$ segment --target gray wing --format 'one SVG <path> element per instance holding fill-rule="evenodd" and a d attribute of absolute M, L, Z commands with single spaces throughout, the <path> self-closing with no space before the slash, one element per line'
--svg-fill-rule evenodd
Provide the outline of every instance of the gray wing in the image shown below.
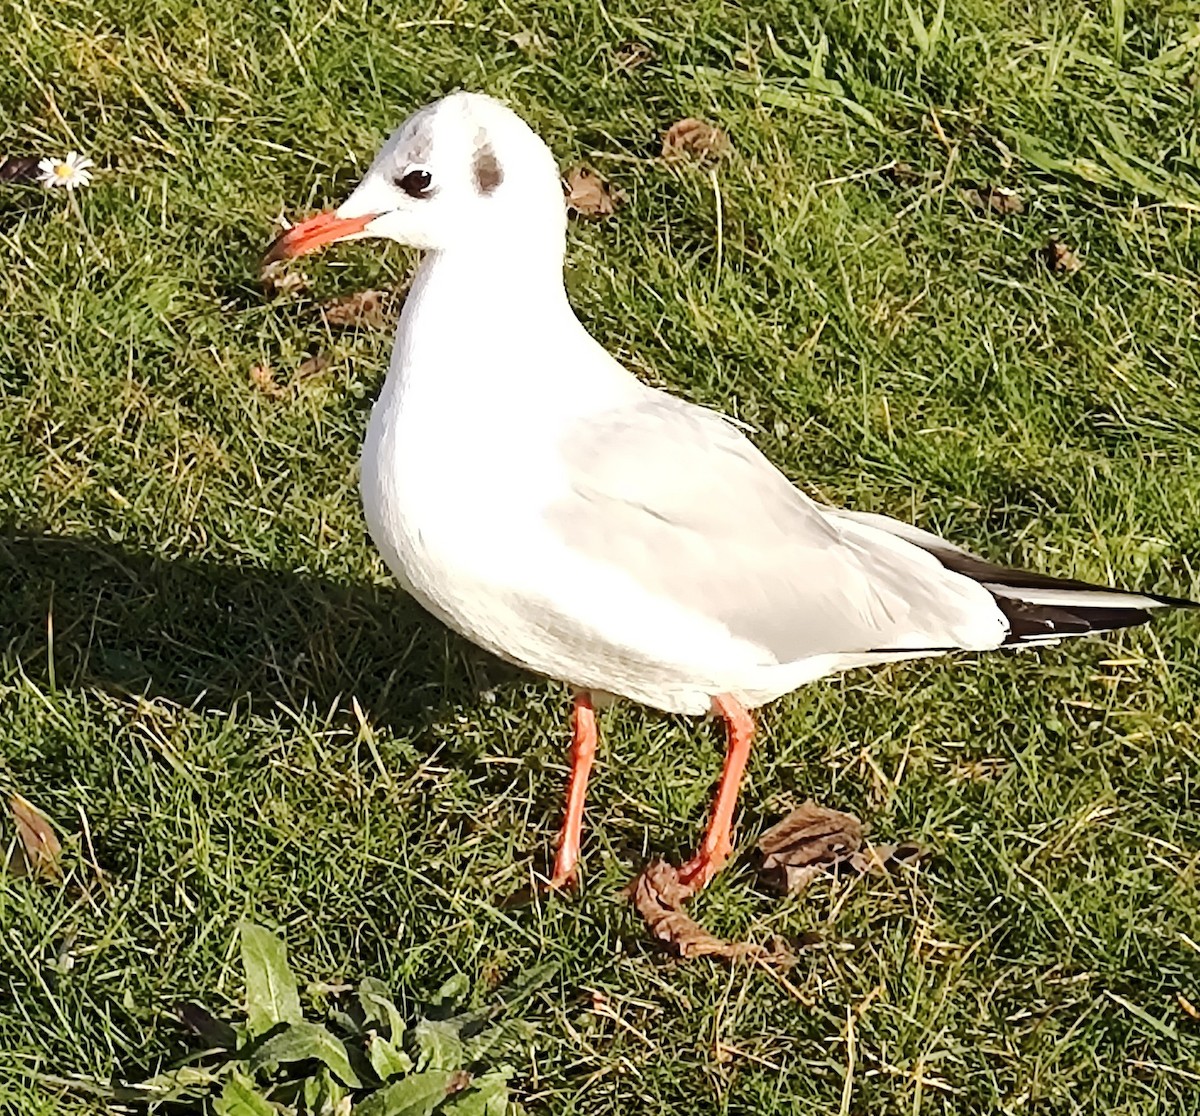
<path fill-rule="evenodd" d="M 778 663 L 792 662 L 818 655 L 904 649 L 994 646 L 1004 638 L 1004 621 L 985 590 L 945 568 L 920 548 L 881 531 L 878 538 L 848 532 L 791 484 L 740 432 L 718 414 L 659 392 L 649 390 L 639 402 L 576 422 L 560 445 L 569 476 L 569 495 L 548 509 L 550 525 L 570 547 L 627 572 L 647 589 L 724 624 L 732 634 L 762 647 Z"/>

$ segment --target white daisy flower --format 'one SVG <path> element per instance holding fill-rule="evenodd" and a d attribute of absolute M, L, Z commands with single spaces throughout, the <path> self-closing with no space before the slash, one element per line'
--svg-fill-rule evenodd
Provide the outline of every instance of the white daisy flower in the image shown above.
<path fill-rule="evenodd" d="M 39 163 L 37 180 L 47 188 L 64 187 L 69 190 L 88 185 L 92 179 L 91 168 L 95 166 L 94 161 L 72 150 L 63 159 L 42 158 Z"/>

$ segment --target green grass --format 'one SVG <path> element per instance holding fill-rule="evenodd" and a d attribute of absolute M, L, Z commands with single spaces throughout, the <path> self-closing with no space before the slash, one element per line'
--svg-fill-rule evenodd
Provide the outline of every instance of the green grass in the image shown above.
<path fill-rule="evenodd" d="M 460 85 L 506 97 L 542 132 L 564 164 L 586 158 L 629 196 L 613 221 L 572 227 L 567 278 L 576 308 L 598 337 L 646 378 L 753 423 L 762 449 L 815 495 L 916 520 L 1000 561 L 1193 596 L 1200 594 L 1200 25 L 1189 3 L 980 0 L 852 0 L 684 5 L 652 14 L 637 4 L 426 4 L 16 0 L 0 9 L 0 151 L 91 153 L 105 169 L 77 203 L 30 187 L 0 187 L 0 781 L 48 811 L 67 840 L 64 884 L 0 879 L 0 1105 L 23 1114 L 97 1112 L 99 1102 L 48 1092 L 36 1074 L 134 1078 L 174 1062 L 189 1048 L 168 1014 L 186 996 L 231 1013 L 240 996 L 235 923 L 249 915 L 283 931 L 301 981 L 377 975 L 417 999 L 461 971 L 484 1000 L 497 979 L 549 959 L 562 969 L 534 1006 L 541 1025 L 516 1084 L 532 1110 L 559 1113 L 1198 1113 L 1200 1030 L 1175 997 L 1200 1003 L 1198 620 L 1176 614 L 1148 629 L 1038 653 L 902 665 L 811 687 L 767 709 L 742 804 L 739 846 L 806 796 L 859 812 L 881 839 L 918 838 L 937 856 L 910 878 L 821 883 L 799 900 L 764 896 L 745 865 L 729 870 L 696 905 L 707 925 L 728 935 L 816 940 L 783 984 L 763 969 L 665 961 L 616 891 L 653 852 L 681 856 L 699 834 L 721 747 L 712 728 L 626 706 L 604 716 L 579 899 L 508 909 L 499 902 L 548 863 L 565 767 L 566 693 L 488 662 L 398 596 L 365 536 L 355 485 L 357 447 L 387 360 L 386 332 L 327 333 L 314 302 L 363 287 L 401 284 L 414 258 L 394 247 L 344 246 L 305 266 L 310 294 L 265 301 L 256 262 L 281 206 L 294 216 L 343 197 L 387 131 L 416 106 Z M 656 161 L 658 134 L 685 114 L 720 122 L 737 149 L 716 173 Z M 961 190 L 992 183 L 1020 190 L 1026 212 L 1007 218 L 970 209 Z M 1078 249 L 1085 267 L 1064 279 L 1030 260 L 1051 234 Z M 614 61 L 625 40 L 648 43 L 654 59 L 627 73 Z M 289 390 L 270 399 L 248 381 L 263 362 Z M 294 383 L 295 368 L 315 351 L 333 355 L 324 373 Z M 875 172 L 899 159 L 916 180 Z"/>

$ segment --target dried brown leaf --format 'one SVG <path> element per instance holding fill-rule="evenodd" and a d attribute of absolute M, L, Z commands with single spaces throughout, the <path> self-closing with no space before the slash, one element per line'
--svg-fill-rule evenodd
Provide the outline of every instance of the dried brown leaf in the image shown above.
<path fill-rule="evenodd" d="M 906 865 L 912 864 L 927 854 L 926 850 L 914 842 L 906 842 L 898 844 L 869 845 L 851 855 L 845 862 L 859 874 L 887 875 Z"/>
<path fill-rule="evenodd" d="M 256 364 L 250 369 L 249 378 L 251 385 L 264 395 L 270 398 L 277 399 L 286 396 L 288 390 L 276 381 L 273 370 L 266 364 Z"/>
<path fill-rule="evenodd" d="M 854 815 L 822 807 L 810 800 L 804 803 L 762 834 L 757 846 L 760 859 L 760 873 L 770 885 L 783 892 L 800 892 L 826 869 L 847 860 L 860 849 L 862 842 L 862 824 Z"/>
<path fill-rule="evenodd" d="M 21 795 L 14 793 L 9 798 L 9 809 L 15 823 L 20 844 L 20 857 L 10 861 L 8 868 L 15 875 L 36 875 L 57 879 L 61 874 L 61 844 L 48 818 Z"/>
<path fill-rule="evenodd" d="M 331 299 L 321 304 L 322 316 L 331 327 L 345 328 L 383 329 L 395 323 L 395 297 L 393 293 L 385 290 L 369 289 Z"/>
<path fill-rule="evenodd" d="M 796 959 L 782 939 L 774 938 L 770 949 L 746 942 L 728 942 L 711 934 L 685 912 L 684 905 L 695 893 L 695 887 L 680 880 L 678 869 L 662 860 L 651 862 L 625 891 L 649 927 L 651 934 L 683 958 L 710 956 L 732 960 L 747 959 L 770 965 L 791 965 Z"/>
<path fill-rule="evenodd" d="M 1025 208 L 1024 200 L 1017 191 L 1004 187 L 986 185 L 961 191 L 963 198 L 974 209 L 985 212 L 991 212 L 1003 216 L 1021 214 Z"/>
<path fill-rule="evenodd" d="M 757 846 L 760 873 L 769 885 L 785 893 L 801 892 L 818 876 L 843 866 L 861 874 L 884 875 L 925 855 L 925 850 L 913 842 L 882 845 L 863 844 L 863 825 L 854 815 L 820 806 L 810 800 L 788 814 L 782 820 L 762 834 Z"/>
<path fill-rule="evenodd" d="M 309 289 L 309 279 L 298 269 L 289 265 L 287 260 L 276 260 L 264 265 L 260 272 L 260 282 L 265 295 L 270 298 L 291 296 L 304 293 Z"/>
<path fill-rule="evenodd" d="M 0 182 L 32 182 L 37 179 L 40 159 L 36 156 L 12 156 L 0 158 Z"/>
<path fill-rule="evenodd" d="M 614 54 L 614 62 L 618 69 L 628 71 L 644 64 L 654 58 L 654 53 L 651 47 L 639 41 L 628 41 L 619 45 Z"/>
<path fill-rule="evenodd" d="M 726 134 L 715 126 L 697 118 L 686 118 L 671 125 L 662 138 L 662 157 L 669 160 L 686 159 L 701 161 L 708 159 L 718 159 L 732 152 L 732 146 Z"/>
<path fill-rule="evenodd" d="M 1200 1022 L 1200 1010 L 1186 997 L 1181 992 L 1177 992 L 1177 1001 L 1182 1011 L 1192 1019 Z"/>
<path fill-rule="evenodd" d="M 1078 271 L 1083 265 L 1082 261 L 1075 251 L 1065 244 L 1051 237 L 1044 247 L 1033 254 L 1054 274 L 1069 275 Z"/>
<path fill-rule="evenodd" d="M 716 956 L 731 959 L 752 955 L 757 948 L 745 943 L 730 943 L 712 935 L 687 915 L 683 908 L 684 903 L 694 894 L 694 889 L 682 882 L 675 867 L 660 859 L 650 863 L 629 887 L 629 895 L 654 937 L 668 945 L 682 957 Z"/>
<path fill-rule="evenodd" d="M 319 352 L 303 361 L 296 369 L 296 380 L 300 381 L 314 377 L 325 371 L 334 362 L 331 354 L 327 352 Z"/>
<path fill-rule="evenodd" d="M 567 207 L 582 217 L 607 218 L 615 212 L 616 207 L 624 198 L 615 190 L 594 170 L 584 164 L 570 169 L 565 176 Z"/>

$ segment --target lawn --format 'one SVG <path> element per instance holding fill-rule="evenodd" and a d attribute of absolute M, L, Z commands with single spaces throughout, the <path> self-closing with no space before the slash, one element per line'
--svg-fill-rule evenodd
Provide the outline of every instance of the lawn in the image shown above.
<path fill-rule="evenodd" d="M 1193 3 L 1110 0 L 813 0 L 666 6 L 551 4 L 14 0 L 0 8 L 0 155 L 87 153 L 100 164 L 95 184 L 74 194 L 0 183 L 0 791 L 18 791 L 50 815 L 65 842 L 63 881 L 0 877 L 0 1108 L 22 1114 L 105 1112 L 103 1101 L 46 1084 L 45 1075 L 134 1080 L 175 1063 L 193 1047 L 170 1014 L 182 998 L 239 1018 L 238 922 L 250 917 L 285 936 L 301 983 L 375 975 L 412 1004 L 461 972 L 484 1004 L 496 985 L 542 961 L 558 969 L 528 1010 L 538 1029 L 520 1056 L 514 1088 L 531 1112 L 740 1114 L 1200 1113 L 1200 962 L 1200 619 L 1175 613 L 1148 628 L 1035 653 L 952 658 L 845 675 L 767 708 L 739 813 L 739 848 L 805 797 L 858 813 L 879 840 L 916 839 L 932 856 L 895 878 L 837 878 L 785 900 L 765 892 L 744 859 L 715 882 L 695 910 L 716 933 L 804 945 L 791 971 L 674 959 L 656 947 L 618 890 L 652 854 L 685 855 L 700 832 L 723 745 L 714 727 L 626 706 L 604 714 L 578 897 L 503 904 L 549 862 L 565 773 L 568 697 L 563 687 L 516 675 L 450 635 L 398 594 L 366 536 L 356 490 L 357 448 L 387 363 L 390 329 L 329 327 L 318 304 L 365 288 L 400 289 L 415 257 L 392 245 L 343 245 L 295 267 L 308 286 L 265 297 L 257 263 L 281 210 L 296 218 L 344 197 L 383 138 L 411 109 L 459 86 L 504 97 L 542 133 L 565 167 L 586 161 L 626 196 L 613 218 L 572 224 L 566 276 L 575 308 L 597 337 L 647 380 L 751 423 L 760 447 L 812 495 L 913 520 L 1004 563 L 1195 597 L 1200 588 L 1200 23 Z M 686 115 L 722 126 L 734 151 L 713 165 L 662 161 L 661 133 Z M 1043 250 L 1051 238 L 1075 252 L 1081 268 L 1053 271 Z"/>

